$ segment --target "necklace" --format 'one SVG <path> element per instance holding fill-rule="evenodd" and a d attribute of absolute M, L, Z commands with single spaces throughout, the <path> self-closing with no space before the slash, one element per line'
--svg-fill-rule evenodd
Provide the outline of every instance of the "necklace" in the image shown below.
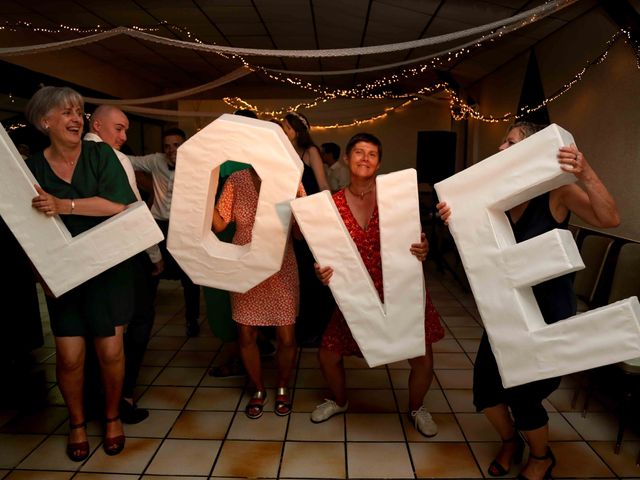
<path fill-rule="evenodd" d="M 363 200 L 365 195 L 373 191 L 374 187 L 374 185 L 373 185 L 368 189 L 362 192 L 356 193 L 358 192 L 354 192 L 351 187 L 351 184 L 349 184 L 347 188 L 354 196 L 358 197 L 362 200 Z"/>

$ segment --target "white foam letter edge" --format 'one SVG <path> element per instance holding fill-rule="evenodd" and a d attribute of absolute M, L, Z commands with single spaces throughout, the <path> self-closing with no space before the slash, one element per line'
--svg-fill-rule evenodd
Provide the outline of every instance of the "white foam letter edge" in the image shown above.
<path fill-rule="evenodd" d="M 529 382 L 584 370 L 640 356 L 640 305 L 636 297 L 631 298 L 548 325 L 544 321 L 530 286 L 549 279 L 584 267 L 573 238 L 568 231 L 555 230 L 517 244 L 508 220 L 504 212 L 538 195 L 576 180 L 575 176 L 561 170 L 557 158 L 559 147 L 574 143 L 570 133 L 553 124 L 534 135 L 435 185 L 438 198 L 450 205 L 449 229 L 455 241 L 496 359 L 504 387 L 511 387 Z"/>
<path fill-rule="evenodd" d="M 326 191 L 294 200 L 291 204 L 292 211 L 318 263 L 323 266 L 331 266 L 334 272 L 329 285 L 333 294 L 366 361 L 371 367 L 425 355 L 425 291 L 422 264 L 409 251 L 411 243 L 419 243 L 421 230 L 419 219 L 416 173 L 413 168 L 385 175 L 381 175 L 376 178 L 385 302 L 381 302 L 372 280 L 349 233 L 344 224 L 330 194 Z"/>
<path fill-rule="evenodd" d="M 72 237 L 59 217 L 48 217 L 32 208 L 31 201 L 37 194 L 33 185 L 38 183 L 15 148 L 5 130 L 0 125 L 0 214 L 53 294 L 57 297 L 99 274 L 162 240 L 163 236 L 144 202 L 136 202 L 119 214 L 76 236 Z"/>
<path fill-rule="evenodd" d="M 280 270 L 291 224 L 290 200 L 295 199 L 302 174 L 303 164 L 281 128 L 274 123 L 235 115 L 224 114 L 185 142 L 178 150 L 168 238 L 168 248 L 182 268 L 196 284 L 243 293 Z M 257 211 L 250 244 L 240 246 L 220 241 L 211 231 L 211 226 L 220 165 L 229 160 L 251 164 L 261 179 Z"/>

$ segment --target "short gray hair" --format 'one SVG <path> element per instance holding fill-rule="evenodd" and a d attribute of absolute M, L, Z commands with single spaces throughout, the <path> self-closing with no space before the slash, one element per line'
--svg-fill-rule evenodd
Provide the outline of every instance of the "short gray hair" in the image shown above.
<path fill-rule="evenodd" d="M 42 127 L 42 120 L 53 108 L 71 105 L 78 106 L 84 111 L 84 99 L 78 92 L 68 87 L 62 87 L 46 86 L 39 89 L 32 97 L 28 103 L 25 110 L 25 116 L 32 125 L 41 132 L 48 136 L 48 131 Z"/>
<path fill-rule="evenodd" d="M 545 128 L 545 125 L 536 124 L 531 122 L 521 121 L 512 123 L 508 128 L 505 136 L 509 134 L 509 132 L 515 128 L 519 128 L 523 136 L 523 139 L 527 138 L 537 132 Z"/>

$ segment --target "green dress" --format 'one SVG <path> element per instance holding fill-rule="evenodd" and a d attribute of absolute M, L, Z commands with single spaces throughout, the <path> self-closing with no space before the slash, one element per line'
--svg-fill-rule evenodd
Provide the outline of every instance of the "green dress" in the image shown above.
<path fill-rule="evenodd" d="M 92 278 L 57 298 L 47 298 L 52 333 L 56 336 L 92 336 L 96 337 L 111 336 L 115 334 L 115 326 L 127 324 L 133 314 L 134 298 L 132 260 L 128 259 L 121 263 Z M 83 141 L 81 152 L 70 183 L 57 176 L 44 157 L 44 152 L 40 152 L 30 157 L 27 161 L 28 166 L 40 185 L 46 192 L 63 199 L 78 199 L 98 196 L 118 203 L 129 204 L 136 201 L 125 172 L 111 147 L 104 143 Z M 73 237 L 97 225 L 110 217 L 99 217 L 76 215 L 59 216 Z"/>

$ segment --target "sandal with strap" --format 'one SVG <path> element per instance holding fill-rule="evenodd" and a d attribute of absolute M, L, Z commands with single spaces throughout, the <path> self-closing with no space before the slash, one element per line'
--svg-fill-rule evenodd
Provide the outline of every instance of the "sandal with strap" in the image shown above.
<path fill-rule="evenodd" d="M 266 403 L 267 398 L 267 394 L 265 390 L 258 390 L 253 393 L 250 399 L 245 408 L 245 413 L 248 418 L 252 419 L 256 419 L 262 416 L 264 407 Z"/>
<path fill-rule="evenodd" d="M 521 463 L 524 451 L 525 443 L 522 437 L 517 430 L 512 437 L 506 440 L 503 440 L 503 444 L 509 444 L 516 443 L 511 459 L 509 467 L 505 467 L 496 460 L 495 458 L 491 463 L 488 469 L 488 475 L 495 477 L 499 477 L 508 475 L 511 464 Z"/>
<path fill-rule="evenodd" d="M 530 459 L 539 460 L 537 461 L 551 460 L 551 463 L 545 472 L 543 478 L 546 480 L 552 479 L 552 473 L 553 469 L 556 465 L 556 459 L 550 447 L 547 445 L 547 453 L 543 456 L 535 456 L 530 453 L 529 456 Z M 516 480 L 529 480 L 525 475 L 519 474 L 516 478 Z"/>
<path fill-rule="evenodd" d="M 287 387 L 278 387 L 275 402 L 275 407 L 274 411 L 276 415 L 282 416 L 286 416 L 291 413 L 292 409 L 289 392 Z"/>
<path fill-rule="evenodd" d="M 81 441 L 83 442 L 68 443 L 66 449 L 66 453 L 69 459 L 75 462 L 80 462 L 84 460 L 89 456 L 90 450 L 89 441 Z M 76 424 L 69 423 L 70 430 L 85 428 L 86 430 L 86 421 Z"/>
<path fill-rule="evenodd" d="M 124 448 L 126 439 L 124 434 L 109 438 L 105 436 L 103 444 L 103 449 L 106 454 L 110 456 L 114 456 L 120 453 Z M 107 423 L 112 423 L 120 420 L 120 416 L 117 416 L 113 418 L 108 418 L 104 421 Z"/>

